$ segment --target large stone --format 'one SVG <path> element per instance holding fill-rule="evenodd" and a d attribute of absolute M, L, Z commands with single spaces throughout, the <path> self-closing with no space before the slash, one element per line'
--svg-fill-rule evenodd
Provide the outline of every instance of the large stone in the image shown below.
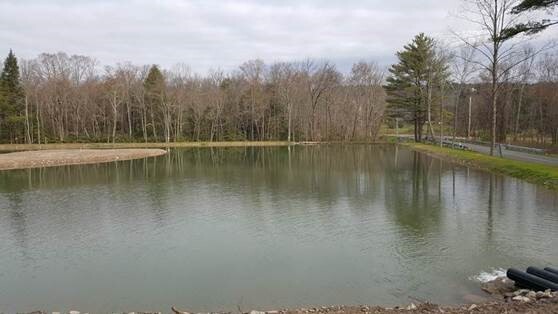
<path fill-rule="evenodd" d="M 524 296 L 531 291 L 526 289 L 525 289 L 521 289 L 516 291 L 513 293 L 517 296 Z"/>
<path fill-rule="evenodd" d="M 526 295 L 526 297 L 530 298 L 531 299 L 536 299 L 537 295 L 537 293 L 533 291 L 529 291 Z"/>
<path fill-rule="evenodd" d="M 526 303 L 531 301 L 531 299 L 527 297 L 520 295 L 513 297 L 512 300 L 520 302 L 524 302 Z"/>
<path fill-rule="evenodd" d="M 502 296 L 506 293 L 510 293 L 516 290 L 514 282 L 505 277 L 503 278 L 498 278 L 494 280 L 487 282 L 481 284 L 481 289 L 486 292 L 492 295 Z"/>

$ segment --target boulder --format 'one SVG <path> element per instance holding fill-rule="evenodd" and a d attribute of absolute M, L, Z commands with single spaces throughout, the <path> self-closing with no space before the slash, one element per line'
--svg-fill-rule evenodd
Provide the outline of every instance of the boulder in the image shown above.
<path fill-rule="evenodd" d="M 512 300 L 520 302 L 522 302 L 526 303 L 531 301 L 531 299 L 527 297 L 520 295 L 513 297 Z"/>
<path fill-rule="evenodd" d="M 511 293 L 516 290 L 515 283 L 507 278 L 502 277 L 491 281 L 487 282 L 481 284 L 481 289 L 487 293 L 492 295 L 499 296 L 504 296 L 505 293 Z"/>

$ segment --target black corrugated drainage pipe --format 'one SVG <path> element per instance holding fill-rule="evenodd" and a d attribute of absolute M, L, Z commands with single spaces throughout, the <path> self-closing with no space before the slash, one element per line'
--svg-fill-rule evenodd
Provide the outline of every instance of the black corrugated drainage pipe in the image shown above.
<path fill-rule="evenodd" d="M 527 269 L 527 273 L 533 275 L 534 275 L 552 282 L 556 284 L 558 284 L 558 274 L 553 273 L 536 267 L 530 267 L 528 268 Z"/>
<path fill-rule="evenodd" d="M 507 277 L 512 280 L 516 282 L 516 284 L 522 287 L 533 290 L 538 291 L 544 291 L 550 289 L 553 291 L 558 291 L 558 284 L 552 282 L 548 280 L 520 271 L 516 269 L 510 268 L 507 272 Z"/>

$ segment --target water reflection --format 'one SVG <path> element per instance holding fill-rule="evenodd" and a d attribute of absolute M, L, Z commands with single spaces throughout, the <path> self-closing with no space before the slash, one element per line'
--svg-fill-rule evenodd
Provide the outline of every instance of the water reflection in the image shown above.
<path fill-rule="evenodd" d="M 548 239 L 558 239 L 558 198 L 556 193 L 521 181 L 461 167 L 395 146 L 385 145 L 324 145 L 277 148 L 216 148 L 173 150 L 162 157 L 106 164 L 0 172 L 0 313 L 39 308 L 58 311 L 61 303 L 95 312 L 121 311 L 134 309 L 161 310 L 189 299 L 188 307 L 198 311 L 234 310 L 240 299 L 248 307 L 267 308 L 337 303 L 357 303 L 398 304 L 417 298 L 447 303 L 462 302 L 462 295 L 476 291 L 478 285 L 466 279 L 478 272 L 500 267 L 550 264 L 558 258 Z M 58 289 L 49 289 L 54 282 Z"/>

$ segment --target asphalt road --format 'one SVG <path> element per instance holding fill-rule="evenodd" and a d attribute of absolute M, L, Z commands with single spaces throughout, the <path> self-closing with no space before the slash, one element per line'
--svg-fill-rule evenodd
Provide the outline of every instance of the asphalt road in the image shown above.
<path fill-rule="evenodd" d="M 552 166 L 558 167 L 558 157 L 553 157 L 531 153 L 509 150 L 502 148 L 502 152 L 503 158 L 514 160 L 529 162 Z M 474 151 L 488 155 L 490 154 L 490 146 L 481 145 L 468 143 L 463 143 L 466 147 L 473 151 Z M 400 138 L 408 139 L 413 138 L 413 135 L 399 135 Z M 496 150 L 496 155 L 499 156 L 498 150 Z"/>
<path fill-rule="evenodd" d="M 558 166 L 558 158 L 541 155 L 534 154 L 523 152 L 507 150 L 502 147 L 502 154 L 504 158 L 514 160 L 536 163 L 553 166 Z M 490 147 L 481 145 L 466 143 L 465 145 L 471 150 L 485 154 L 490 154 Z M 496 150 L 497 157 L 499 155 L 498 149 Z"/>

